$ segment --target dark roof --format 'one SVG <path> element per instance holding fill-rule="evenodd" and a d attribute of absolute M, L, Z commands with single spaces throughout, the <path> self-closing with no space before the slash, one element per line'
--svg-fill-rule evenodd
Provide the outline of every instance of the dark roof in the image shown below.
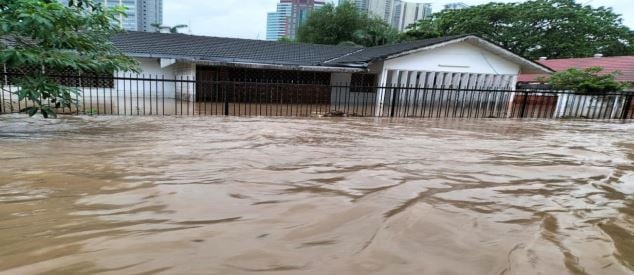
<path fill-rule="evenodd" d="M 180 34 L 137 32 L 126 32 L 116 35 L 112 40 L 116 48 L 129 55 L 137 57 L 171 58 L 195 61 L 202 61 L 232 64 L 240 63 L 270 65 L 346 67 L 358 69 L 365 67 L 372 61 L 381 60 L 406 52 L 462 38 L 471 38 L 484 39 L 470 35 L 451 36 L 366 48 L 298 43 L 291 43 L 271 41 L 214 37 Z M 539 72 L 550 72 L 551 70 L 539 64 L 519 56 L 508 56 L 516 62 L 526 65 L 529 70 L 535 70 Z M 496 45 L 491 43 L 492 47 L 503 49 Z"/>
<path fill-rule="evenodd" d="M 396 44 L 386 45 L 367 48 L 362 50 L 327 62 L 329 64 L 366 63 L 378 59 L 383 59 L 394 55 L 413 50 L 434 45 L 469 36 L 470 35 L 458 35 L 456 36 L 450 36 L 407 42 Z"/>
<path fill-rule="evenodd" d="M 137 32 L 127 32 L 116 35 L 113 39 L 114 46 L 123 52 L 133 56 L 140 56 L 174 58 L 222 62 L 259 63 L 281 65 L 317 66 L 324 62 L 359 50 L 359 48 L 297 43 L 289 43 L 270 41 L 199 36 L 180 34 Z"/>

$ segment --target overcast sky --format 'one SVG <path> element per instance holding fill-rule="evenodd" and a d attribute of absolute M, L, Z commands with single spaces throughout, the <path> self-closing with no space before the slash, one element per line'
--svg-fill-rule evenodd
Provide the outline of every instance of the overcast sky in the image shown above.
<path fill-rule="evenodd" d="M 200 35 L 258 39 L 265 39 L 266 33 L 266 20 L 267 12 L 275 11 L 277 0 L 164 0 L 164 24 L 169 25 L 186 24 L 190 26 L 189 30 L 182 30 L 182 32 Z M 634 30 L 634 11 L 631 0 L 578 0 L 579 3 L 589 4 L 596 7 L 601 6 L 612 7 L 616 13 L 622 14 L 626 25 Z M 450 2 L 463 2 L 470 5 L 475 5 L 490 2 L 481 0 L 409 0 L 413 2 L 423 2 L 432 3 L 434 11 L 440 10 L 443 4 Z M 511 0 L 499 0 L 496 2 L 518 2 Z"/>

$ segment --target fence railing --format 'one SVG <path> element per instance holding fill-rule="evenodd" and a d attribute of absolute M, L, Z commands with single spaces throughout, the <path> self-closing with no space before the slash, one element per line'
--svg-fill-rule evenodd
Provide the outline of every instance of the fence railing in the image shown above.
<path fill-rule="evenodd" d="M 544 118 L 627 119 L 634 119 L 634 93 L 623 92 L 588 94 L 568 91 L 524 90 L 498 90 L 454 89 L 442 87 L 423 87 L 399 85 L 373 86 L 335 85 L 296 83 L 251 82 L 198 80 L 186 77 L 172 77 L 137 75 L 120 77 L 99 77 L 63 76 L 64 83 L 72 83 L 78 90 L 73 107 L 56 108 L 57 113 L 67 114 L 139 116 L 143 115 L 210 116 L 345 116 L 390 117 L 459 118 Z M 26 99 L 18 100 L 17 92 L 20 88 L 15 80 L 21 76 L 4 73 L 0 86 L 0 113 L 17 113 L 34 104 Z"/>

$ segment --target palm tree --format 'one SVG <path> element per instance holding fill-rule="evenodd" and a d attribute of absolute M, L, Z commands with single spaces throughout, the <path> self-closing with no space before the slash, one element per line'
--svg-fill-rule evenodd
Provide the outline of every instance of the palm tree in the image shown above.
<path fill-rule="evenodd" d="M 163 30 L 168 30 L 169 33 L 179 33 L 179 29 L 186 28 L 188 27 L 188 25 L 182 24 L 176 25 L 171 27 L 158 24 L 159 23 L 155 23 L 150 25 L 156 28 L 156 32 L 160 32 Z"/>
<path fill-rule="evenodd" d="M 176 25 L 172 27 L 170 27 L 168 28 L 170 33 L 179 33 L 179 31 L 178 30 L 182 28 L 186 28 L 189 26 L 184 24 L 178 24 L 180 25 Z"/>
<path fill-rule="evenodd" d="M 160 32 L 163 26 L 161 24 L 157 23 L 154 23 L 150 25 L 155 28 L 155 32 Z"/>

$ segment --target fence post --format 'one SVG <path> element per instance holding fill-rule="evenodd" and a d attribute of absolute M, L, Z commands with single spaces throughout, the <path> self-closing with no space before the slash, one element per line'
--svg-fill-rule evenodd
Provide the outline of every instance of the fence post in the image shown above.
<path fill-rule="evenodd" d="M 224 90 L 224 116 L 229 116 L 229 101 L 227 93 L 228 93 L 227 90 L 226 83 L 224 86 L 223 92 Z"/>
<path fill-rule="evenodd" d="M 519 117 L 524 119 L 527 106 L 529 93 L 526 91 L 524 94 L 524 98 L 522 104 Z"/>
<path fill-rule="evenodd" d="M 396 88 L 392 88 L 394 89 L 391 89 L 392 94 L 392 98 L 390 103 L 391 107 L 390 113 L 390 117 L 394 117 L 395 115 L 396 103 L 397 95 L 400 91 L 400 89 Z M 400 86 L 401 85 L 397 86 L 400 87 Z"/>
<path fill-rule="evenodd" d="M 633 96 L 631 95 L 627 95 L 625 98 L 624 106 L 623 110 L 622 119 L 624 120 L 628 119 L 629 114 L 631 110 L 630 109 L 632 105 Z"/>

